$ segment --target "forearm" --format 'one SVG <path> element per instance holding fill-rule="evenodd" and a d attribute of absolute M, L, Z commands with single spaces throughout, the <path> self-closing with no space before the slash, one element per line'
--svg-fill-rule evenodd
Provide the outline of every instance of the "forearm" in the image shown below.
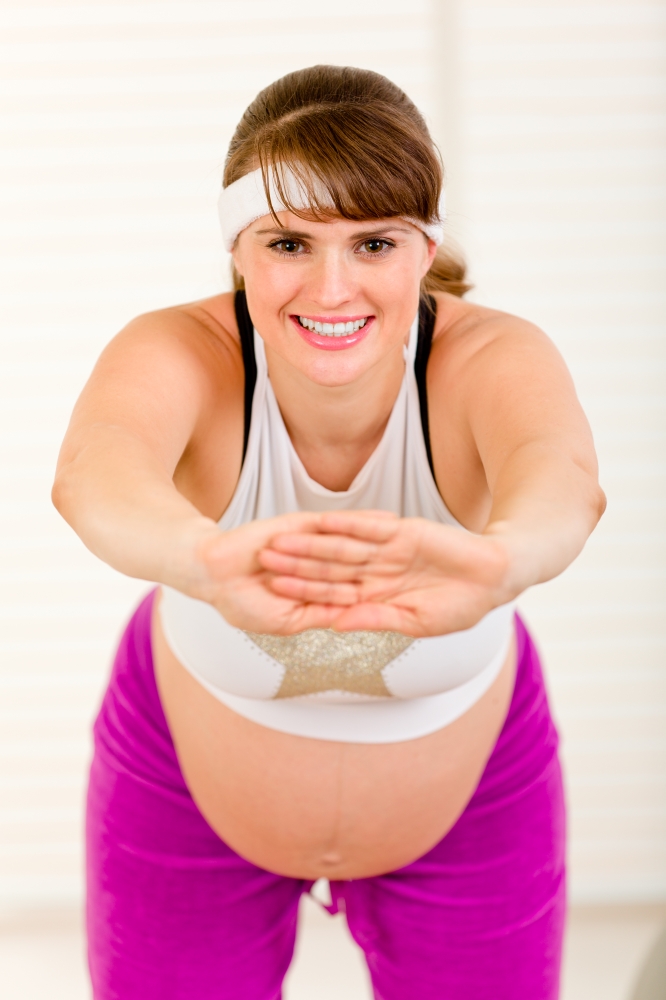
<path fill-rule="evenodd" d="M 197 559 L 198 544 L 217 530 L 215 522 L 205 517 L 177 490 L 168 474 L 148 448 L 122 429 L 106 428 L 96 434 L 68 460 L 59 465 L 53 489 L 53 502 L 57 509 L 91 551 L 114 568 L 127 575 L 174 586 L 186 592 L 195 592 L 201 572 Z"/>
<path fill-rule="evenodd" d="M 605 497 L 596 480 L 596 470 L 582 466 L 570 457 L 547 445 L 536 443 L 520 447 L 503 467 L 493 488 L 493 502 L 488 524 L 483 534 L 500 539 L 507 550 L 508 566 L 504 589 L 507 600 L 516 596 L 533 584 L 542 583 L 560 574 L 579 554 L 605 509 Z"/>

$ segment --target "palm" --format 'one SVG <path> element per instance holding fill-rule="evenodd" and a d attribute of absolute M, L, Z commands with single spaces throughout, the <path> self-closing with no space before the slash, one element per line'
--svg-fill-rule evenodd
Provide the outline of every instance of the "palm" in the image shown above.
<path fill-rule="evenodd" d="M 322 603 L 305 603 L 299 599 L 277 593 L 269 585 L 270 575 L 258 562 L 258 553 L 278 531 L 312 530 L 314 522 L 310 515 L 287 515 L 269 520 L 252 522 L 238 529 L 215 536 L 205 542 L 200 552 L 205 580 L 201 588 L 205 598 L 234 626 L 247 630 L 277 634 L 289 634 L 313 627 L 327 627 L 339 613 L 339 609 Z"/>
<path fill-rule="evenodd" d="M 444 530 L 439 526 L 418 519 L 409 519 L 401 523 L 394 538 L 378 550 L 370 560 L 359 587 L 361 601 L 383 605 L 385 619 L 395 621 L 394 627 L 409 630 L 411 634 L 438 634 L 471 626 L 490 609 L 489 583 L 493 582 L 493 567 L 489 565 L 486 553 L 479 550 L 478 542 L 455 529 Z M 363 608 L 358 618 L 372 615 L 372 609 Z M 353 609 L 346 620 L 352 619 Z"/>

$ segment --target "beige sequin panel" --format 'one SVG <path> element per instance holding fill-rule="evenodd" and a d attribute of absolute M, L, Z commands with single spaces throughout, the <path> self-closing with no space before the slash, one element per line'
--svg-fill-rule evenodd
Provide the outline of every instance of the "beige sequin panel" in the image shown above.
<path fill-rule="evenodd" d="M 333 690 L 340 690 L 363 694 L 390 697 L 381 673 L 382 669 L 413 643 L 413 638 L 396 632 L 384 631 L 361 631 L 338 633 L 328 629 L 311 629 L 292 636 L 279 636 L 246 632 L 247 636 L 265 652 L 285 667 L 285 674 L 276 697 L 283 698 Z"/>

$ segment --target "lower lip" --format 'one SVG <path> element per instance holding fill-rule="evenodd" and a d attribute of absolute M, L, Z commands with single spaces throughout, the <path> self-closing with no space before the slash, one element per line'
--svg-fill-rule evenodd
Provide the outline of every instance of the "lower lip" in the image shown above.
<path fill-rule="evenodd" d="M 321 350 L 334 351 L 344 350 L 355 346 L 366 337 L 375 317 L 369 317 L 363 327 L 352 334 L 336 336 L 324 336 L 303 327 L 296 316 L 291 315 L 291 319 L 301 336 L 309 345 Z"/>

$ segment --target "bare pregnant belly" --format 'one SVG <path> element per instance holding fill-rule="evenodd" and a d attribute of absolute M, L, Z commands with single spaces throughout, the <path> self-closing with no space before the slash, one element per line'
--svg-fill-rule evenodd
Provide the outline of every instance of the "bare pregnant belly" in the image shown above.
<path fill-rule="evenodd" d="M 153 647 L 158 688 L 185 780 L 200 811 L 217 834 L 240 855 L 266 870 L 293 877 L 343 879 L 366 877 L 397 869 L 427 852 L 448 832 L 472 796 L 508 712 L 515 672 L 514 644 L 493 686 L 465 715 L 441 730 L 415 740 L 390 744 L 357 744 L 322 741 L 283 733 L 259 725 L 235 713 L 204 689 L 173 655 L 164 638 L 158 613 L 153 614 Z"/>

